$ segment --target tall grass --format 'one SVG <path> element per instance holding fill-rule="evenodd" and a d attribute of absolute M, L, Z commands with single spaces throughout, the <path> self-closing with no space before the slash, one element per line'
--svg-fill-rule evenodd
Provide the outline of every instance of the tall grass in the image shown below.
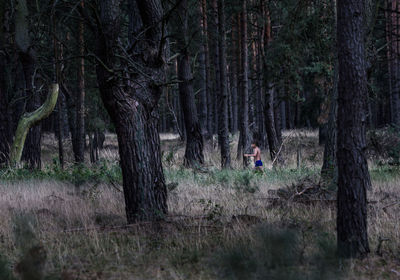
<path fill-rule="evenodd" d="M 320 204 L 308 205 L 287 202 L 277 203 L 272 200 L 271 191 L 293 183 L 304 177 L 318 178 L 320 162 L 306 152 L 302 153 L 304 159 L 301 168 L 297 169 L 294 158 L 286 156 L 286 165 L 276 170 L 266 168 L 263 174 L 254 173 L 252 169 L 243 169 L 239 160 L 234 162 L 235 169 L 223 170 L 218 169 L 219 156 L 210 148 L 206 149 L 207 166 L 201 170 L 189 170 L 180 167 L 184 148 L 179 142 L 163 146 L 165 162 L 168 149 L 174 148 L 176 152 L 164 166 L 167 183 L 176 183 L 169 193 L 168 201 L 169 213 L 165 220 L 158 223 L 142 223 L 126 226 L 124 200 L 121 190 L 121 171 L 113 159 L 105 159 L 99 164 L 87 167 L 71 167 L 61 170 L 57 164 L 48 163 L 43 171 L 11 170 L 2 171 L 0 182 L 0 252 L 3 257 L 0 261 L 0 280 L 13 275 L 22 255 L 15 238 L 15 214 L 24 212 L 33 222 L 32 232 L 48 254 L 44 274 L 67 279 L 219 279 L 224 277 L 230 279 L 318 279 L 317 274 L 325 275 L 323 279 L 338 279 L 338 262 L 334 255 L 335 239 L 335 208 L 330 205 Z M 397 173 L 392 167 L 371 165 L 373 188 L 367 197 L 371 202 L 368 209 L 369 235 L 372 254 L 367 260 L 351 262 L 344 278 L 353 279 L 397 279 L 400 245 L 400 213 L 398 204 L 392 204 L 400 199 L 400 192 Z M 317 139 L 313 133 L 304 134 L 311 145 L 316 145 Z M 286 154 L 295 149 L 289 146 L 284 149 Z M 318 150 L 318 146 L 311 146 L 303 149 Z M 380 252 L 375 253 L 380 244 Z"/>

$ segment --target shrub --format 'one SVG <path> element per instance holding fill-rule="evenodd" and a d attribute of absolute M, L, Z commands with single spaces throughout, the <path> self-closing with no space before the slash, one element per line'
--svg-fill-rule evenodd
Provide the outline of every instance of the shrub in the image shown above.
<path fill-rule="evenodd" d="M 259 187 L 254 181 L 254 179 L 256 175 L 253 171 L 246 170 L 246 171 L 238 173 L 236 175 L 233 183 L 236 190 L 240 192 L 247 193 L 254 193 L 258 191 L 259 191 Z"/>

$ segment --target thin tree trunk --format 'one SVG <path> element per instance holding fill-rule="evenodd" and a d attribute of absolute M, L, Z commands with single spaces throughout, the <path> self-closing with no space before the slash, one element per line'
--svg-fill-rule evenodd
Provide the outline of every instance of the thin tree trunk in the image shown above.
<path fill-rule="evenodd" d="M 339 254 L 344 257 L 362 257 L 369 253 L 369 249 L 367 229 L 367 195 L 366 191 L 371 185 L 367 162 L 364 152 L 366 148 L 366 111 L 367 85 L 365 63 L 365 0 L 337 0 L 337 33 L 339 70 L 338 97 L 338 133 L 337 137 L 338 145 L 337 157 L 338 165 L 337 226 L 337 240 Z"/>
<path fill-rule="evenodd" d="M 328 122 L 326 126 L 327 134 L 324 149 L 323 163 L 321 171 L 321 177 L 326 181 L 336 187 L 337 183 L 338 170 L 337 167 L 337 117 L 338 103 L 337 105 L 339 76 L 338 69 L 338 62 L 335 58 L 333 88 L 330 95 L 330 100 L 329 117 Z M 337 21 L 336 23 L 337 13 L 336 0 L 332 0 L 332 9 L 334 10 L 335 20 L 335 30 L 337 27 Z M 335 46 L 332 51 L 337 55 L 337 50 Z"/>
<path fill-rule="evenodd" d="M 390 114 L 383 114 L 386 115 L 384 116 L 389 115 L 389 123 L 391 123 L 393 119 L 392 114 L 393 110 L 392 109 L 393 81 L 392 64 L 393 55 L 392 42 L 392 31 L 391 10 L 391 1 L 393 0 L 387 0 L 385 1 L 386 5 L 385 17 L 386 21 L 386 33 L 387 51 L 387 55 L 388 77 L 388 110 L 386 110 L 385 105 L 387 104 L 384 104 L 384 110 Z"/>
<path fill-rule="evenodd" d="M 202 22 L 202 30 L 204 51 L 205 61 L 205 71 L 206 77 L 205 75 L 207 106 L 207 125 L 206 129 L 207 131 L 206 135 L 206 139 L 211 140 L 213 132 L 212 131 L 212 122 L 213 124 L 212 118 L 213 114 L 212 113 L 213 109 L 212 104 L 212 93 L 211 88 L 212 88 L 210 68 L 210 62 L 209 39 L 208 21 L 207 10 L 207 0 L 201 0 Z"/>
<path fill-rule="evenodd" d="M 280 162 L 281 158 L 279 154 L 278 153 L 280 146 L 276 132 L 274 114 L 274 90 L 272 86 L 268 91 L 266 95 L 265 106 L 264 113 L 265 111 L 265 127 L 267 135 L 268 142 L 271 159 L 274 163 L 275 164 Z M 276 160 L 276 157 L 279 157 L 279 160 Z"/>
<path fill-rule="evenodd" d="M 267 144 L 266 141 L 266 137 L 264 111 L 264 105 L 265 101 L 263 96 L 265 91 L 263 84 L 263 65 L 262 56 L 261 52 L 264 51 L 264 33 L 263 29 L 257 26 L 260 31 L 256 34 L 262 39 L 258 40 L 256 45 L 254 42 L 254 54 L 256 61 L 256 85 L 257 83 L 256 90 L 256 110 L 257 132 L 258 136 L 257 139 L 261 147 L 266 148 Z"/>
<path fill-rule="evenodd" d="M 218 133 L 219 129 L 218 127 L 219 123 L 219 117 L 220 113 L 218 109 L 218 101 L 220 94 L 221 89 L 220 88 L 221 85 L 220 80 L 221 75 L 220 72 L 220 62 L 219 64 L 220 59 L 219 36 L 219 27 L 217 1 L 219 0 L 212 0 L 213 24 L 214 22 L 212 37 L 213 44 L 214 62 L 214 70 L 215 78 L 214 83 L 213 106 L 213 111 L 214 133 Z"/>
<path fill-rule="evenodd" d="M 201 125 L 198 117 L 192 83 L 193 79 L 188 50 L 188 40 L 189 36 L 188 23 L 188 5 L 187 0 L 183 0 L 181 4 L 183 24 L 181 26 L 179 31 L 181 34 L 178 42 L 180 50 L 180 54 L 178 57 L 178 71 L 179 89 L 179 93 L 186 130 L 186 147 L 184 159 L 184 165 L 188 167 L 194 167 L 204 163 L 203 148 L 203 139 Z M 202 110 L 206 109 L 201 106 Z M 202 98 L 205 98 L 205 94 Z M 204 100 L 204 106 L 206 100 Z"/>
<path fill-rule="evenodd" d="M 237 23 L 237 16 L 233 16 L 232 30 L 231 34 L 232 42 L 233 42 L 232 47 L 233 51 L 231 52 L 234 54 L 231 63 L 230 67 L 231 77 L 231 82 L 232 104 L 232 133 L 235 134 L 238 130 L 238 70 L 240 50 L 239 40 L 238 35 L 239 37 L 238 29 L 239 23 Z"/>
<path fill-rule="evenodd" d="M 208 111 L 207 102 L 208 91 L 207 70 L 206 57 L 208 52 L 207 47 L 207 41 L 205 40 L 206 34 L 204 31 L 204 19 L 202 15 L 200 18 L 200 27 L 202 42 L 203 42 L 200 46 L 200 52 L 199 57 L 201 85 L 200 94 L 199 111 L 199 120 L 200 122 L 202 135 L 207 134 L 207 118 L 208 114 L 207 109 Z M 200 14 L 203 15 L 202 9 L 202 5 L 203 0 L 199 1 Z M 188 0 L 183 0 L 186 1 Z"/>
<path fill-rule="evenodd" d="M 242 54 L 241 56 L 242 50 L 242 44 L 241 42 L 242 38 L 241 17 L 241 13 L 237 13 L 237 22 L 236 20 L 237 27 L 237 38 L 236 51 L 235 56 L 237 60 L 237 75 L 238 83 L 237 81 L 238 87 L 238 100 L 241 104 L 242 102 Z M 243 156 L 243 146 L 242 142 L 243 133 L 241 132 L 242 128 L 243 106 L 238 107 L 238 117 L 239 133 L 239 137 L 237 149 L 237 160 L 241 160 Z"/>
<path fill-rule="evenodd" d="M 249 66 L 248 59 L 248 44 L 247 37 L 248 33 L 247 24 L 247 6 L 246 4 L 247 0 L 242 1 L 240 24 L 241 32 L 240 30 L 241 38 L 241 62 L 240 85 L 241 107 L 241 121 L 240 125 L 241 141 L 241 147 L 243 152 L 246 152 L 250 147 L 250 142 L 249 117 L 249 91 L 248 70 Z M 242 156 L 244 166 L 248 166 L 249 162 L 248 157 Z"/>
<path fill-rule="evenodd" d="M 6 5 L 5 2 L 1 2 L 0 5 L 0 168 L 7 163 L 9 159 L 10 146 L 11 140 L 11 119 L 8 107 L 7 81 L 6 68 L 7 59 L 5 49 L 5 32 L 3 29 L 4 23 L 5 25 L 4 18 Z"/>
<path fill-rule="evenodd" d="M 224 8 L 225 10 L 224 0 L 218 0 L 218 19 L 219 33 L 218 38 L 219 52 L 220 84 L 220 88 L 218 102 L 219 111 L 218 126 L 218 135 L 221 152 L 221 164 L 222 168 L 230 168 L 231 162 L 229 141 L 228 128 L 228 107 L 227 84 L 227 68 L 226 55 L 225 24 L 225 15 Z"/>
<path fill-rule="evenodd" d="M 79 28 L 78 32 L 79 36 L 79 55 L 82 57 L 77 61 L 79 61 L 78 68 L 78 89 L 75 100 L 76 102 L 76 116 L 75 147 L 74 152 L 75 158 L 75 162 L 80 163 L 84 163 L 85 141 L 85 63 L 84 54 L 85 50 L 84 25 L 84 21 L 82 18 L 79 23 Z M 82 0 L 80 4 L 83 9 L 84 5 L 84 0 Z"/>

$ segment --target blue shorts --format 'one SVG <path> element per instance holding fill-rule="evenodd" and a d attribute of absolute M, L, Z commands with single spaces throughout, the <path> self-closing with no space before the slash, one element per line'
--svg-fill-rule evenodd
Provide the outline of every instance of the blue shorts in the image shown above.
<path fill-rule="evenodd" d="M 263 164 L 261 160 L 259 160 L 255 162 L 255 167 L 259 167 L 263 166 Z"/>

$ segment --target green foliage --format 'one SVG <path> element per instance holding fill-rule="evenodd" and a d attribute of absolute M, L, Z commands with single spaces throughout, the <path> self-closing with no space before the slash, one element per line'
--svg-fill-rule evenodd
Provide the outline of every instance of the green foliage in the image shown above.
<path fill-rule="evenodd" d="M 259 187 L 254 181 L 254 177 L 257 176 L 257 173 L 248 170 L 248 171 L 241 173 L 237 173 L 234 180 L 234 186 L 237 191 L 245 193 L 250 193 L 252 194 L 258 191 L 259 191 Z"/>
<path fill-rule="evenodd" d="M 282 182 L 284 183 L 308 176 L 319 176 L 320 170 L 319 168 L 308 168 L 304 167 L 300 169 L 284 169 L 266 170 L 262 173 L 258 173 L 253 170 L 245 170 L 241 169 L 233 170 L 225 170 L 215 169 L 205 173 L 198 173 L 192 170 L 183 168 L 177 169 L 165 169 L 165 175 L 168 182 L 179 183 L 183 181 L 193 181 L 196 185 L 203 186 L 221 186 L 225 188 L 232 188 L 240 192 L 249 193 L 253 193 L 257 192 L 261 182 L 269 182 L 270 184 L 274 184 L 278 182 Z"/>
<path fill-rule="evenodd" d="M 335 27 L 334 22 L 334 10 L 331 1 L 307 1 L 283 0 L 281 1 L 272 1 L 269 5 L 271 20 L 278 28 L 273 31 L 273 40 L 266 50 L 264 63 L 267 69 L 264 73 L 267 82 L 275 85 L 281 89 L 280 99 L 291 100 L 300 104 L 302 112 L 300 122 L 305 126 L 309 120 L 314 127 L 318 125 L 316 121 L 319 114 L 320 105 L 328 93 L 327 89 L 333 84 L 334 42 Z"/>
<path fill-rule="evenodd" d="M 122 183 L 122 172 L 118 164 L 101 161 L 98 164 L 90 166 L 84 164 L 80 165 L 72 165 L 62 170 L 57 160 L 55 160 L 52 165 L 46 167 L 42 170 L 33 170 L 24 168 L 16 169 L 9 168 L 0 170 L 0 179 L 6 181 L 31 180 L 42 180 L 46 179 L 51 180 L 57 180 L 71 183 L 78 186 L 90 182 L 110 183 L 111 182 Z"/>
<path fill-rule="evenodd" d="M 400 141 L 397 141 L 391 145 L 388 151 L 388 155 L 390 159 L 389 164 L 392 165 L 400 166 Z M 396 127 L 395 129 L 394 127 L 388 130 L 389 134 L 391 134 L 393 138 L 399 139 L 400 137 L 400 129 Z"/>
<path fill-rule="evenodd" d="M 289 229 L 279 229 L 270 225 L 265 225 L 256 229 L 250 238 L 243 238 L 217 252 L 216 256 L 212 259 L 213 265 L 220 275 L 225 279 L 283 279 L 287 280 L 294 279 L 339 279 L 343 276 L 339 266 L 339 260 L 336 255 L 334 240 L 328 235 L 320 233 L 318 238 L 309 245 L 315 247 L 306 252 L 302 246 L 302 235 L 299 230 Z"/>

